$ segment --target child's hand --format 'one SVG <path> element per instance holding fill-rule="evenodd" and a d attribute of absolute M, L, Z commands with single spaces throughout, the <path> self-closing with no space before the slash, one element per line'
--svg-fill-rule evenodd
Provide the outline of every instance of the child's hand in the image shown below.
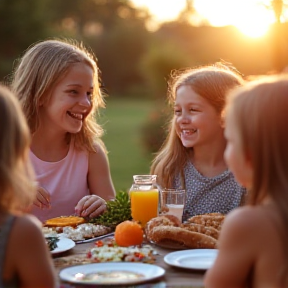
<path fill-rule="evenodd" d="M 49 209 L 51 207 L 50 200 L 50 196 L 49 192 L 42 187 L 37 187 L 37 191 L 36 198 L 33 203 L 36 206 L 42 209 Z"/>
<path fill-rule="evenodd" d="M 94 195 L 88 195 L 83 197 L 78 203 L 75 208 L 75 214 L 78 216 L 84 217 L 88 217 L 92 218 L 97 216 L 104 212 L 106 209 L 106 201 L 100 197 L 96 195 L 92 194 Z"/>

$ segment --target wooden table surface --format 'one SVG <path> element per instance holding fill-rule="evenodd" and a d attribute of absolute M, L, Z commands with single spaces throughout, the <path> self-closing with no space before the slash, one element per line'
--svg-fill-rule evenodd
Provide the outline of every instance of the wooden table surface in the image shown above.
<path fill-rule="evenodd" d="M 193 288 L 200 287 L 204 287 L 203 282 L 204 275 L 205 271 L 192 270 L 173 267 L 165 263 L 163 259 L 165 255 L 171 252 L 174 252 L 175 250 L 168 249 L 156 246 L 157 245 L 150 245 L 159 253 L 155 256 L 156 260 L 154 264 L 162 267 L 166 271 L 164 276 L 156 280 L 142 284 L 130 286 L 131 287 L 151 287 L 155 288 L 176 287 L 188 287 Z M 78 243 L 75 247 L 68 251 L 60 254 L 53 255 L 53 259 L 57 275 L 59 275 L 59 273 L 62 269 L 70 266 L 83 264 L 87 263 L 91 263 L 86 256 L 87 252 L 94 246 L 95 241 L 92 242 L 79 244 Z M 90 285 L 80 285 L 65 283 L 59 279 L 59 288 L 67 288 L 94 287 Z"/>

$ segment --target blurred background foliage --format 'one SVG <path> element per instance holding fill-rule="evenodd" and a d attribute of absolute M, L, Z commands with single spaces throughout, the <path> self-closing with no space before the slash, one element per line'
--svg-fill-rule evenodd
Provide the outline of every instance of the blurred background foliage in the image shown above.
<path fill-rule="evenodd" d="M 132 182 L 132 174 L 148 173 L 151 159 L 163 142 L 166 134 L 166 128 L 171 115 L 166 106 L 167 81 L 172 70 L 216 62 L 222 59 L 232 63 L 242 73 L 247 76 L 279 72 L 288 65 L 288 25 L 279 21 L 279 6 L 275 16 L 275 23 L 267 34 L 260 38 L 249 38 L 240 33 L 234 26 L 218 27 L 209 26 L 204 19 L 196 27 L 187 20 L 197 16 L 192 0 L 187 0 L 186 7 L 175 21 L 162 23 L 157 30 L 147 30 L 147 24 L 151 17 L 147 10 L 135 8 L 129 0 L 0 0 L 0 81 L 8 83 L 16 59 L 32 44 L 40 40 L 57 37 L 64 38 L 76 38 L 92 48 L 98 59 L 98 64 L 102 72 L 101 77 L 108 95 L 107 108 L 102 114 L 104 127 L 107 132 L 104 138 L 110 152 L 111 169 L 113 178 L 127 178 L 126 182 L 116 182 L 116 188 L 123 188 Z M 136 159 L 135 166 L 123 173 L 123 167 L 128 165 L 128 161 L 121 158 L 120 153 L 131 159 Z M 139 148 L 132 156 L 128 154 L 134 144 Z M 282 1 L 274 0 L 275 4 Z M 137 138 L 137 143 L 132 139 Z M 116 156 L 115 151 L 120 151 Z"/>

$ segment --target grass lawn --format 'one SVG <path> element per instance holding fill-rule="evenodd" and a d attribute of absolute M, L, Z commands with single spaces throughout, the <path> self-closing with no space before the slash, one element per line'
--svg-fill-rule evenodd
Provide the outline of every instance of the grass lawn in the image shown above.
<path fill-rule="evenodd" d="M 98 121 L 102 124 L 105 131 L 104 141 L 109 153 L 108 155 L 112 177 L 116 191 L 123 190 L 128 190 L 132 184 L 133 180 L 133 175 L 140 174 L 148 174 L 149 172 L 150 164 L 153 156 L 148 154 L 145 150 L 141 142 L 141 127 L 147 118 L 150 111 L 152 111 L 154 103 L 150 100 L 123 98 L 115 99 L 107 98 L 106 109 L 101 111 L 101 115 Z"/>

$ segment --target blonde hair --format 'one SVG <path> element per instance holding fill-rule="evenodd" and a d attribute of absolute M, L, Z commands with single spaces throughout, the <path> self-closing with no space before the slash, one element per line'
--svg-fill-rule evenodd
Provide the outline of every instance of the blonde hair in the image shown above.
<path fill-rule="evenodd" d="M 282 220 L 282 226 L 279 230 L 283 237 L 283 246 L 285 250 L 286 260 L 285 271 L 288 272 L 288 250 L 287 246 L 288 238 L 288 233 L 286 227 L 288 220 L 288 137 L 287 129 L 288 117 L 288 75 L 284 76 L 268 76 L 251 82 L 245 86 L 237 89 L 231 92 L 230 99 L 227 105 L 228 120 L 232 117 L 238 132 L 244 154 L 248 157 L 253 168 L 253 180 L 252 187 L 248 194 L 247 203 L 251 205 L 260 204 L 265 197 L 269 196 L 275 204 Z"/>
<path fill-rule="evenodd" d="M 34 175 L 32 167 L 29 161 L 28 153 L 30 144 L 30 132 L 25 118 L 17 99 L 8 88 L 0 85 L 0 169 L 0 211 L 2 212 L 12 211 L 24 208 L 31 204 L 34 199 L 36 192 L 34 182 Z"/>
<path fill-rule="evenodd" d="M 83 127 L 79 133 L 70 135 L 75 139 L 75 144 L 79 149 L 84 147 L 89 151 L 97 152 L 98 143 L 106 153 L 105 145 L 100 139 L 103 134 L 103 128 L 96 122 L 95 113 L 101 107 L 105 107 L 104 96 L 99 86 L 97 60 L 93 52 L 89 50 L 81 43 L 75 40 L 53 39 L 39 42 L 32 45 L 27 50 L 19 61 L 14 72 L 12 83 L 12 91 L 17 95 L 19 99 L 25 114 L 32 134 L 39 128 L 39 121 L 38 117 L 39 111 L 39 103 L 48 102 L 49 92 L 55 84 L 64 77 L 74 63 L 84 63 L 90 66 L 94 72 L 93 87 L 94 85 L 93 94 L 91 98 L 92 109 L 90 113 L 83 122 Z"/>
<path fill-rule="evenodd" d="M 170 81 L 168 83 L 168 101 L 171 106 L 173 106 L 175 101 L 177 90 L 182 86 L 186 85 L 191 87 L 195 93 L 206 99 L 215 109 L 220 116 L 224 113 L 225 101 L 225 94 L 231 89 L 244 83 L 244 81 L 239 72 L 232 66 L 225 65 L 224 63 L 218 62 L 213 65 L 207 65 L 194 68 L 190 68 L 183 71 L 177 71 L 172 73 Z M 183 179 L 183 170 L 188 158 L 188 153 L 191 148 L 184 147 L 179 137 L 176 133 L 175 124 L 175 116 L 173 116 L 170 122 L 169 131 L 167 137 L 158 153 L 152 162 L 150 173 L 158 175 L 159 183 L 161 185 L 168 188 L 172 186 L 174 178 L 181 173 Z"/>

